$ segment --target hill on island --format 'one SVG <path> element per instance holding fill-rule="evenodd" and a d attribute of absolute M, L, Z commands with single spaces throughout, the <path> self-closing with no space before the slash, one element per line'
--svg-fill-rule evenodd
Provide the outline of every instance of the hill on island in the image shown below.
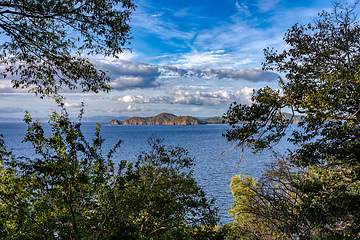
<path fill-rule="evenodd" d="M 129 119 L 123 121 L 119 121 L 116 119 L 113 120 L 108 124 L 113 125 L 197 125 L 201 124 L 198 119 L 191 116 L 177 116 L 173 114 L 167 113 L 162 113 L 158 115 L 153 117 L 133 117 Z"/>

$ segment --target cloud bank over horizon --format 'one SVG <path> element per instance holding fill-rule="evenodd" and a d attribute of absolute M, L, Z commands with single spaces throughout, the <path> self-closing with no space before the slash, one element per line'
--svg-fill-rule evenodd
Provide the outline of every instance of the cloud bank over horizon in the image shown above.
<path fill-rule="evenodd" d="M 116 101 L 126 103 L 149 104 L 169 104 L 192 105 L 219 106 L 223 104 L 228 104 L 232 102 L 251 103 L 250 99 L 253 89 L 247 87 L 238 91 L 228 92 L 219 91 L 217 92 L 202 92 L 198 91 L 191 93 L 193 92 L 184 91 L 180 90 L 169 94 L 169 95 L 150 97 L 139 95 L 133 96 L 131 95 L 119 96 L 113 99 Z"/>

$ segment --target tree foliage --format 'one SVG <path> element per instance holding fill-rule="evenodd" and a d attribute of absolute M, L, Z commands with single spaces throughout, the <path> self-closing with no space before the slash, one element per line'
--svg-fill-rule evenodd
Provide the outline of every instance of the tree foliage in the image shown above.
<path fill-rule="evenodd" d="M 301 217 L 314 226 L 318 237 L 333 239 L 359 239 L 360 219 L 359 213 L 360 199 L 359 189 L 360 151 L 360 81 L 359 77 L 360 61 L 360 29 L 356 16 L 356 4 L 351 6 L 335 3 L 334 11 L 330 12 L 323 11 L 314 21 L 306 25 L 296 24 L 285 35 L 284 39 L 290 48 L 280 53 L 273 49 L 265 49 L 265 55 L 266 61 L 263 66 L 265 70 L 275 70 L 285 75 L 279 81 L 281 91 L 267 87 L 259 90 L 252 96 L 253 104 L 249 106 L 234 103 L 224 116 L 229 122 L 232 127 L 225 135 L 229 141 L 237 141 L 237 145 L 252 148 L 255 152 L 278 144 L 290 122 L 283 118 L 281 111 L 285 108 L 292 110 L 293 114 L 302 113 L 302 120 L 299 124 L 300 130 L 293 131 L 292 135 L 288 140 L 295 144 L 296 149 L 289 153 L 290 161 L 298 167 L 308 167 L 312 173 L 311 177 L 305 178 L 297 183 L 290 181 L 285 184 L 290 190 L 294 188 L 298 192 L 305 196 L 299 203 L 294 204 L 286 199 L 279 201 L 270 200 L 275 207 L 273 210 L 278 213 L 277 207 L 285 202 L 302 210 Z M 310 237 L 298 237 L 305 239 Z"/>
<path fill-rule="evenodd" d="M 323 179 L 326 174 L 319 175 L 319 171 L 311 170 L 308 168 L 297 168 L 286 158 L 277 157 L 267 166 L 267 170 L 258 181 L 248 176 L 238 175 L 233 177 L 231 183 L 231 188 L 234 198 L 234 204 L 229 213 L 233 216 L 234 222 L 231 224 L 234 230 L 229 235 L 236 239 L 346 239 L 356 239 L 358 234 L 358 230 L 351 218 L 345 219 L 342 213 L 333 208 L 333 204 L 336 200 L 336 196 L 343 193 L 344 182 L 340 181 L 331 185 L 326 185 Z M 321 194 L 317 194 L 314 190 L 314 185 L 319 185 Z M 352 194 L 360 194 L 359 190 L 353 189 Z M 323 220 L 326 215 L 326 221 Z M 351 197 L 347 200 L 351 201 Z M 321 176 L 322 179 L 317 178 Z"/>
<path fill-rule="evenodd" d="M 291 183 L 301 181 L 302 175 L 295 174 L 291 172 L 291 168 L 286 160 L 278 160 L 271 163 L 267 172 L 260 180 L 256 180 L 248 176 L 238 175 L 233 177 L 230 185 L 232 193 L 234 197 L 234 204 L 229 213 L 234 216 L 234 226 L 239 229 L 239 233 L 233 234 L 241 239 L 299 239 L 308 232 L 309 228 L 304 228 L 304 231 L 299 230 L 304 226 L 299 217 L 301 213 L 300 209 L 296 209 L 302 197 L 295 188 L 291 187 Z"/>
<path fill-rule="evenodd" d="M 217 209 L 213 207 L 213 201 L 208 201 L 203 190 L 198 186 L 192 174 L 193 159 L 187 156 L 187 151 L 178 147 L 165 147 L 160 140 L 149 140 L 151 151 L 140 153 L 138 162 L 134 164 L 122 160 L 117 168 L 111 158 L 121 143 L 120 140 L 105 157 L 102 152 L 103 140 L 100 135 L 100 125 L 97 126 L 94 138 L 90 144 L 81 132 L 81 124 L 71 122 L 65 110 L 60 115 L 55 112 L 51 115 L 51 133 L 49 138 L 38 121 L 32 122 L 30 115 L 26 114 L 24 121 L 29 125 L 24 141 L 32 143 L 37 157 L 16 157 L 6 149 L 2 138 L 0 144 L 1 167 L 0 172 L 0 239 L 220 239 L 223 232 L 213 230 L 217 221 Z"/>
<path fill-rule="evenodd" d="M 0 33 L 3 37 L 3 41 L 0 46 L 0 62 L 6 66 L 1 74 L 5 77 L 9 75 L 13 76 L 13 88 L 28 88 L 33 92 L 42 96 L 56 94 L 64 86 L 72 90 L 80 87 L 87 92 L 110 91 L 109 80 L 103 71 L 97 69 L 88 59 L 81 57 L 82 53 L 97 54 L 103 54 L 107 56 L 116 56 L 124 50 L 130 39 L 130 28 L 129 24 L 131 14 L 135 7 L 131 0 L 105 0 L 101 1 L 87 0 L 24 0 L 6 0 L 0 2 Z"/>

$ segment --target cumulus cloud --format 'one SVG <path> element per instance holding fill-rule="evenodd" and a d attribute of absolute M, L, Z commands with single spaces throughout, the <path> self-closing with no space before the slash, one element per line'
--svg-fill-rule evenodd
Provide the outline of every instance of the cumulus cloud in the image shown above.
<path fill-rule="evenodd" d="M 266 72 L 259 68 L 245 69 L 240 70 L 224 69 L 218 70 L 209 68 L 201 69 L 187 69 L 179 68 L 172 66 L 164 66 L 163 69 L 164 74 L 173 74 L 181 76 L 190 76 L 190 77 L 194 76 L 202 78 L 220 78 L 218 79 L 226 78 L 238 80 L 240 79 L 243 80 L 252 81 L 250 82 L 272 81 L 276 80 L 279 76 L 278 74 L 271 72 Z"/>
<path fill-rule="evenodd" d="M 170 72 L 175 73 L 181 76 L 187 75 L 188 74 L 188 70 L 183 69 L 175 67 L 176 66 L 163 66 L 163 68 L 165 71 L 166 72 Z"/>
<path fill-rule="evenodd" d="M 126 111 L 132 112 L 137 111 L 141 111 L 137 108 L 133 108 L 131 105 L 127 105 L 129 106 L 126 108 Z"/>
<path fill-rule="evenodd" d="M 181 91 L 176 91 L 172 96 L 172 101 L 174 104 L 191 105 L 206 105 L 211 106 L 220 105 L 224 103 L 229 101 L 229 96 L 228 92 L 223 92 L 221 91 L 212 93 L 208 92 L 203 93 L 198 91 L 194 93 L 187 92 Z"/>
<path fill-rule="evenodd" d="M 110 86 L 119 91 L 124 90 L 138 88 L 151 88 L 156 87 L 160 84 L 156 80 L 160 75 L 158 67 L 142 62 L 131 61 L 121 60 L 117 60 L 110 62 L 99 62 L 95 64 L 103 70 L 108 71 L 107 77 L 108 75 L 111 80 Z"/>
<path fill-rule="evenodd" d="M 81 104 L 77 103 L 71 103 L 65 102 L 64 105 L 65 107 L 74 108 L 78 108 L 82 106 Z"/>
<path fill-rule="evenodd" d="M 132 96 L 128 95 L 115 98 L 118 102 L 143 104 L 146 103 L 179 104 L 182 105 L 198 105 L 217 106 L 230 103 L 235 101 L 243 103 L 250 103 L 250 99 L 253 89 L 247 87 L 237 91 L 228 91 L 206 92 L 199 92 L 201 91 L 192 92 L 184 91 L 180 90 L 172 93 L 167 96 L 163 96 L 147 97 L 138 95 L 136 96 Z"/>

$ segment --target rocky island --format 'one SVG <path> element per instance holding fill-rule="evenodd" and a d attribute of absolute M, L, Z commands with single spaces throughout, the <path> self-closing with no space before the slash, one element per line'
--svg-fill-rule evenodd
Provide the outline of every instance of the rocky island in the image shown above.
<path fill-rule="evenodd" d="M 198 125 L 200 124 L 198 119 L 191 116 L 177 116 L 173 114 L 167 113 L 162 113 L 158 115 L 153 117 L 133 117 L 124 121 L 119 121 L 116 119 L 113 120 L 108 124 L 113 125 Z"/>

